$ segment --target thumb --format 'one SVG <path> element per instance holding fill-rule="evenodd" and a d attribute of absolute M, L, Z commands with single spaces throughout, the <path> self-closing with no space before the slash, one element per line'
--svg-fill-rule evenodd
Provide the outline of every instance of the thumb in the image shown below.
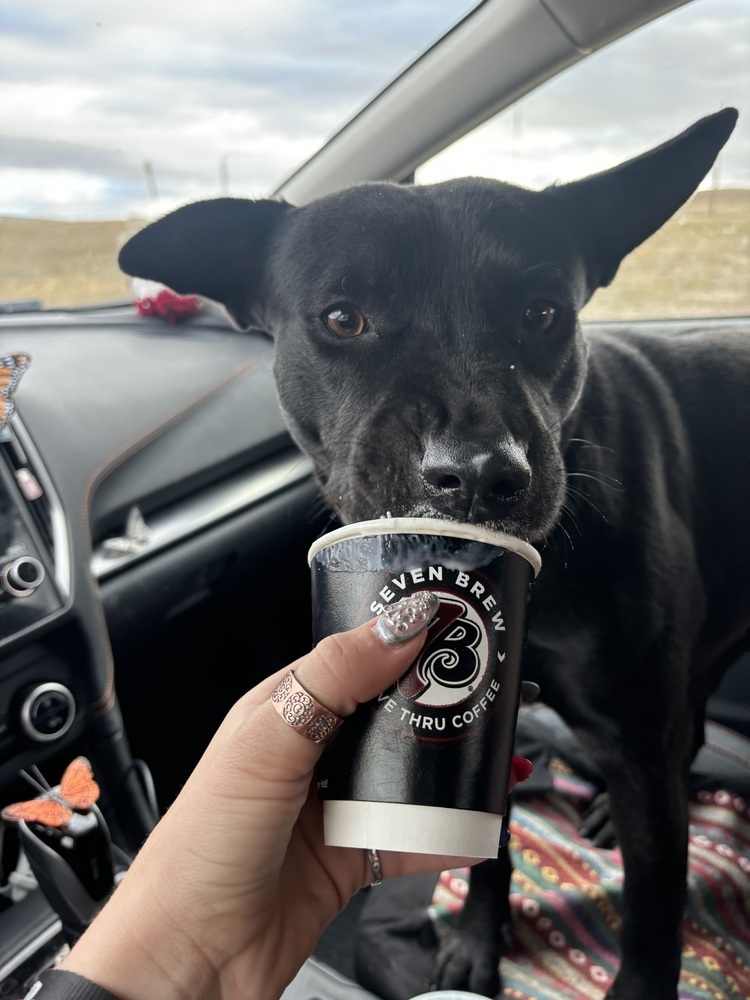
<path fill-rule="evenodd" d="M 306 695 L 340 719 L 352 714 L 359 705 L 369 701 L 389 687 L 406 672 L 422 648 L 427 630 L 439 607 L 439 599 L 430 592 L 417 592 L 394 605 L 379 618 L 348 631 L 326 637 L 310 652 L 291 665 L 295 680 L 301 689 L 296 692 L 303 703 Z M 247 697 L 256 707 L 252 719 L 259 752 L 284 761 L 287 771 L 305 775 L 315 765 L 322 751 L 322 745 L 305 738 L 295 728 L 293 720 L 286 722 L 271 700 L 271 694 L 288 671 L 281 671 L 254 689 Z"/>

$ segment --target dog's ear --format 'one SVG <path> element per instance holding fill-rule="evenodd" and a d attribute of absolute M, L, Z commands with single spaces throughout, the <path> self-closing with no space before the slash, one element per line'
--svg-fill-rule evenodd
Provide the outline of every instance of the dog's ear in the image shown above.
<path fill-rule="evenodd" d="M 562 199 L 562 206 L 567 223 L 584 254 L 590 291 L 611 283 L 623 258 L 659 228 L 690 196 L 707 173 L 734 128 L 738 115 L 735 109 L 727 108 L 697 122 L 678 136 L 652 150 L 614 168 L 572 183 L 548 189 L 549 194 Z"/>
<path fill-rule="evenodd" d="M 262 294 L 263 266 L 274 234 L 287 215 L 295 209 L 281 201 L 218 198 L 186 205 L 144 228 L 129 240 L 120 251 L 118 264 L 127 275 L 159 281 L 180 294 L 197 294 L 223 304 L 240 328 L 247 328 L 258 321 L 257 310 Z"/>

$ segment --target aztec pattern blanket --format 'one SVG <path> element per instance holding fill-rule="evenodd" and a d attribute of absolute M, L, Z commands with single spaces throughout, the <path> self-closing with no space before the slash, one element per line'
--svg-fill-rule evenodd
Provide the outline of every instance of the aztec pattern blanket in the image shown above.
<path fill-rule="evenodd" d="M 514 870 L 511 900 L 514 918 L 514 950 L 503 961 L 504 997 L 520 1000 L 600 1000 L 614 976 L 618 962 L 617 938 L 621 920 L 622 868 L 620 850 L 599 850 L 579 834 L 580 815 L 597 790 L 559 760 L 551 761 L 553 789 L 548 794 L 515 804 L 511 824 Z M 679 1000 L 748 1000 L 750 996 L 750 802 L 728 791 L 704 791 L 693 794 L 690 809 L 690 868 Z M 428 912 L 439 937 L 460 910 L 467 890 L 468 870 L 455 870 L 441 874 Z"/>

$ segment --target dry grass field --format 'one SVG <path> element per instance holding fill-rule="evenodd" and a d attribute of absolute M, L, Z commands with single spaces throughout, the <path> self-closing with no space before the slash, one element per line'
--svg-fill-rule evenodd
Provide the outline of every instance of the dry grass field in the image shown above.
<path fill-rule="evenodd" d="M 130 294 L 128 281 L 118 268 L 116 262 L 118 250 L 130 235 L 145 224 L 140 220 L 122 221 L 64 222 L 34 219 L 0 217 L 0 302 L 37 299 L 47 308 L 80 306 L 128 299 Z"/>
<path fill-rule="evenodd" d="M 699 193 L 676 217 L 625 261 L 612 287 L 598 292 L 584 313 L 588 319 L 617 319 L 750 314 L 750 190 L 726 190 Z M 0 218 L 0 302 L 38 298 L 48 308 L 98 304 L 129 298 L 129 283 L 116 267 L 116 253 L 124 241 L 144 224 L 140 221 L 59 222 L 33 219 Z"/>
<path fill-rule="evenodd" d="M 597 292 L 583 314 L 589 319 L 624 319 L 708 316 L 750 315 L 750 189 L 700 192 L 660 230 L 624 260 L 612 286 Z"/>

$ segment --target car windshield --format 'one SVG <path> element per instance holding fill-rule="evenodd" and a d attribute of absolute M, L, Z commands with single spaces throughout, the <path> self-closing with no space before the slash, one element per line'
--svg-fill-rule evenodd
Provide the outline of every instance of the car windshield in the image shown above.
<path fill-rule="evenodd" d="M 211 4 L 114 0 L 102 5 L 80 0 L 52 6 L 45 0 L 8 0 L 0 5 L 0 76 L 3 88 L 3 137 L 0 146 L 0 303 L 38 303 L 47 308 L 89 305 L 129 298 L 129 287 L 114 263 L 119 245 L 146 221 L 190 200 L 223 195 L 265 196 L 398 73 L 470 10 L 471 0 L 381 0 L 365 4 L 300 0 L 216 0 Z"/>
<path fill-rule="evenodd" d="M 3 83 L 3 137 L 0 147 L 0 310 L 89 306 L 132 299 L 133 288 L 116 266 L 117 249 L 144 223 L 188 201 L 220 195 L 267 196 L 401 71 L 476 6 L 476 0 L 374 0 L 370 4 L 303 0 L 218 0 L 210 5 L 115 0 L 96 5 L 87 0 L 52 6 L 45 0 L 0 1 L 0 77 Z M 415 171 L 417 184 L 477 173 L 536 187 L 603 169 L 662 141 L 708 111 L 730 104 L 747 107 L 750 84 L 750 48 L 747 0 L 694 0 L 579 63 L 451 145 Z M 742 113 L 737 130 L 691 204 L 627 263 L 613 293 L 595 297 L 593 315 L 602 319 L 683 315 L 734 315 L 747 312 L 750 229 L 749 119 Z"/>

